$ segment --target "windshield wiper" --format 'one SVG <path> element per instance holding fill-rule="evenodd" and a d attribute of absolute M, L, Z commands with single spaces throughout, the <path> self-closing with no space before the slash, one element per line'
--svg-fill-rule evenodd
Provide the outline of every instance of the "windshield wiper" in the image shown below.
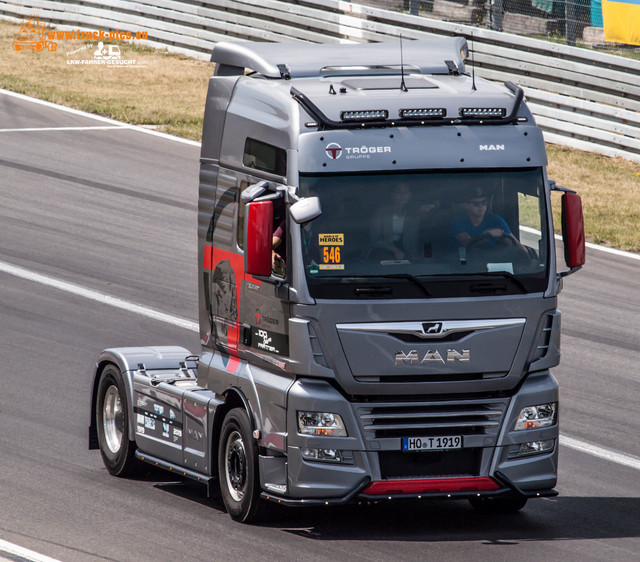
<path fill-rule="evenodd" d="M 342 275 L 323 275 L 321 279 L 334 278 L 347 279 L 352 279 L 356 280 L 361 279 L 402 279 L 408 280 L 419 287 L 425 295 L 431 297 L 432 293 L 427 288 L 418 277 L 408 273 L 398 273 L 394 274 L 366 275 L 340 276 Z M 384 293 L 389 292 L 386 287 L 373 287 L 369 288 L 359 288 L 359 293 L 369 292 L 372 293 Z"/>
<path fill-rule="evenodd" d="M 392 287 L 376 286 L 372 286 L 368 287 L 358 287 L 353 290 L 356 295 L 369 294 L 378 295 L 378 296 L 392 293 Z"/>
<path fill-rule="evenodd" d="M 405 279 L 410 281 L 419 287 L 423 291 L 425 295 L 431 297 L 432 294 L 426 287 L 419 278 L 411 274 L 407 273 L 397 273 L 395 274 L 387 274 L 372 276 L 371 277 L 389 278 L 400 279 Z"/>
<path fill-rule="evenodd" d="M 526 294 L 529 291 L 522 281 L 513 274 L 507 271 L 496 271 L 494 272 L 484 272 L 474 273 L 474 276 L 490 277 L 495 278 L 491 281 L 481 282 L 470 285 L 470 290 L 474 292 L 495 292 L 499 290 L 506 292 L 507 287 L 505 282 L 500 283 L 500 279 L 507 279 L 511 281 Z"/>

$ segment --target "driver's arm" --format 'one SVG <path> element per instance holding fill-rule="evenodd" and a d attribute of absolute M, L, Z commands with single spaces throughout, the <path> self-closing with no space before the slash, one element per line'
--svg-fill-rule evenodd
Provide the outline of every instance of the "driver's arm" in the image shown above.
<path fill-rule="evenodd" d="M 472 238 L 469 233 L 465 232 L 460 232 L 455 238 L 459 245 L 466 247 Z"/>

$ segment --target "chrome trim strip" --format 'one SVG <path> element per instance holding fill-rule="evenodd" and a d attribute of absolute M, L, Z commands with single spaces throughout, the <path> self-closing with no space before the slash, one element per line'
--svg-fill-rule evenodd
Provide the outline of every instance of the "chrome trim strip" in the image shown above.
<path fill-rule="evenodd" d="M 424 419 L 437 418 L 444 419 L 460 417 L 482 416 L 491 417 L 502 416 L 503 410 L 459 410 L 461 411 L 447 412 L 436 411 L 426 412 L 420 412 L 416 411 L 399 413 L 395 413 L 392 411 L 387 411 L 383 413 L 369 414 L 363 414 L 359 417 L 364 421 L 392 419 Z"/>
<path fill-rule="evenodd" d="M 454 421 L 450 422 L 425 423 L 387 424 L 375 424 L 363 425 L 365 431 L 395 430 L 414 429 L 429 429 L 452 428 L 466 428 L 483 427 L 488 428 L 499 427 L 500 423 L 499 421 L 463 421 L 457 422 Z"/>
<path fill-rule="evenodd" d="M 445 337 L 453 333 L 484 330 L 516 326 L 523 326 L 526 322 L 526 318 L 511 318 L 513 319 L 473 320 L 424 321 L 420 322 L 359 323 L 339 324 L 335 325 L 339 331 L 370 332 L 392 334 L 410 334 L 425 339 L 437 339 Z M 423 328 L 423 324 L 442 325 L 437 333 L 426 333 Z"/>

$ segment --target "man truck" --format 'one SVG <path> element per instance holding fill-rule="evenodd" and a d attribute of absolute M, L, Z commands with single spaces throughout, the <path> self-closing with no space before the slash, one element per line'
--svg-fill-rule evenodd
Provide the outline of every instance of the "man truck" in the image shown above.
<path fill-rule="evenodd" d="M 89 446 L 100 450 L 108 472 L 117 476 L 133 475 L 148 463 L 219 489 L 226 509 L 234 520 L 251 522 L 267 500 L 290 506 L 338 505 L 353 501 L 442 498 L 467 499 L 477 510 L 520 510 L 530 498 L 555 495 L 558 460 L 558 384 L 549 370 L 559 363 L 560 317 L 556 302 L 565 276 L 581 267 L 586 256 L 580 197 L 547 178 L 545 144 L 520 88 L 509 82 L 503 85 L 476 78 L 465 66 L 469 46 L 463 37 L 393 43 L 329 45 L 220 42 L 213 49 L 214 74 L 208 85 L 201 152 L 198 216 L 199 318 L 201 349 L 198 356 L 181 347 L 106 348 L 97 361 L 92 385 Z M 561 191 L 565 268 L 557 266 L 550 196 L 553 191 Z"/>

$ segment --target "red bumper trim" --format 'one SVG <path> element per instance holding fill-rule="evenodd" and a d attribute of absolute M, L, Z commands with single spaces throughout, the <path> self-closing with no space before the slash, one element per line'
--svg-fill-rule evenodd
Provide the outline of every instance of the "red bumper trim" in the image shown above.
<path fill-rule="evenodd" d="M 428 479 L 412 480 L 385 480 L 372 482 L 361 492 L 366 495 L 428 494 L 456 492 L 469 492 L 492 491 L 498 490 L 502 488 L 496 481 L 489 477 L 465 477 L 461 478 Z"/>

